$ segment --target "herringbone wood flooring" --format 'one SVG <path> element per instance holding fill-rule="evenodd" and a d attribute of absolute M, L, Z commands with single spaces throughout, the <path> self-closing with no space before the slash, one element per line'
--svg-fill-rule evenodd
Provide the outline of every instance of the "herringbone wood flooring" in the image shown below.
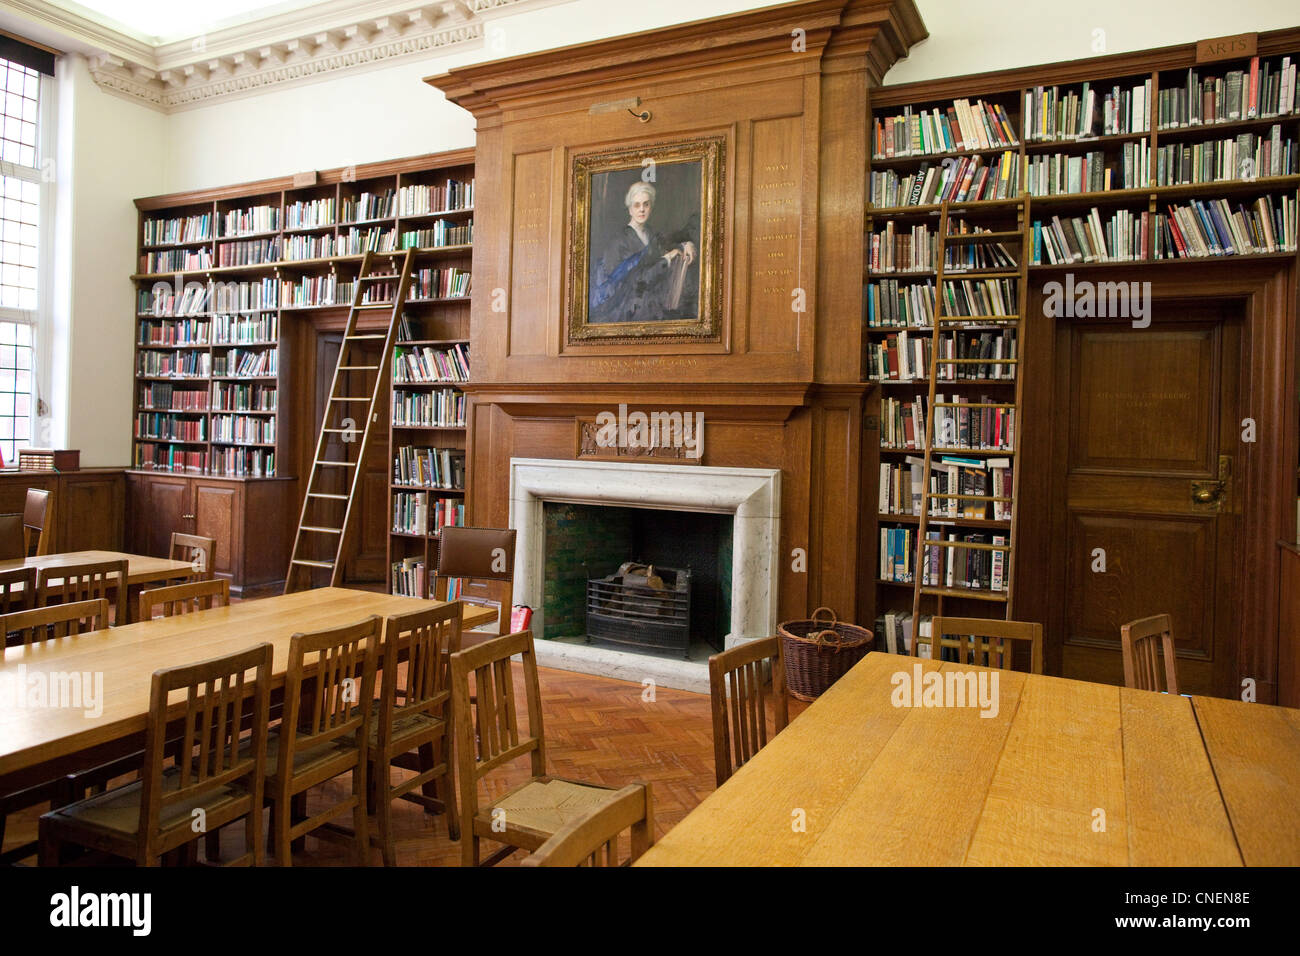
<path fill-rule="evenodd" d="M 663 835 L 715 789 L 711 715 L 709 696 L 657 687 L 654 701 L 643 700 L 641 684 L 542 668 L 539 673 L 549 774 L 617 787 L 637 779 L 652 783 L 657 835 Z M 399 801 L 392 807 L 398 864 L 408 866 L 459 865 L 461 848 L 449 840 L 444 817 L 428 815 L 415 804 Z M 308 837 L 303 851 L 294 854 L 294 865 L 345 865 L 350 861 L 346 847 Z M 528 778 L 528 760 L 524 759 L 490 774 L 484 788 L 487 799 Z M 40 810 L 31 810 L 9 817 L 5 843 L 11 846 L 34 838 Z M 350 786 L 347 776 L 320 787 L 312 799 L 322 804 L 340 799 Z M 242 852 L 242 834 L 223 834 L 223 855 L 228 858 Z M 526 714 L 521 667 L 516 663 L 517 705 Z M 790 699 L 791 719 L 808 705 Z M 379 864 L 379 850 L 371 850 L 371 864 Z M 484 853 L 491 853 L 497 845 L 485 841 Z M 507 864 L 516 863 L 524 855 L 518 852 Z"/>

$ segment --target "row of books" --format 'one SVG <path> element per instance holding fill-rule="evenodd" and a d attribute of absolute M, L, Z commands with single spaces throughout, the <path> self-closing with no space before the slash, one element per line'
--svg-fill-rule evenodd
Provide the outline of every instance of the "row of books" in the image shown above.
<path fill-rule="evenodd" d="M 400 249 L 442 247 L 472 244 L 473 220 L 460 225 L 454 225 L 440 219 L 430 228 L 401 232 Z"/>
<path fill-rule="evenodd" d="M 1012 122 L 1001 104 L 978 100 L 973 104 L 965 98 L 954 100 L 953 105 L 943 109 L 913 111 L 911 106 L 904 107 L 903 114 L 876 119 L 873 124 L 873 155 L 877 158 L 890 158 L 979 149 L 987 149 L 1018 145 Z"/>
<path fill-rule="evenodd" d="M 285 206 L 285 229 L 308 229 L 332 225 L 336 222 L 337 206 L 335 197 L 323 197 L 317 199 L 296 201 Z"/>
<path fill-rule="evenodd" d="M 215 354 L 212 368 L 214 376 L 243 377 L 253 377 L 276 376 L 278 368 L 278 348 L 251 349 L 232 348 L 228 352 Z"/>
<path fill-rule="evenodd" d="M 1016 365 L 996 360 L 1017 358 L 1017 339 L 1014 329 L 1000 332 L 975 332 L 955 331 L 941 334 L 939 345 L 938 381 L 979 380 L 1014 380 Z M 870 381 L 929 381 L 931 366 L 932 338 L 928 333 L 910 334 L 906 330 L 885 336 L 884 340 L 867 343 L 867 376 Z M 943 363 L 943 359 L 980 359 L 980 362 Z"/>
<path fill-rule="evenodd" d="M 927 531 L 922 560 L 923 586 L 998 592 L 1007 591 L 1007 552 L 1003 550 L 932 545 L 929 541 L 945 541 L 951 543 L 1000 546 L 1007 545 L 1007 536 L 970 532 L 944 533 L 940 531 Z"/>
<path fill-rule="evenodd" d="M 1110 164 L 1102 150 L 1090 151 L 1082 155 L 1053 154 L 1030 157 L 1027 164 L 1025 190 L 1033 196 L 1064 195 L 1143 187 L 1150 183 L 1150 152 L 1144 143 L 1122 143 L 1118 158 L 1118 165 Z"/>
<path fill-rule="evenodd" d="M 438 350 L 428 347 L 406 349 L 399 347 L 395 349 L 393 365 L 394 382 L 398 384 L 432 382 L 468 382 L 469 375 L 468 346 L 457 344 L 449 348 Z"/>
<path fill-rule="evenodd" d="M 142 408 L 156 410 L 207 411 L 209 402 L 207 389 L 178 388 L 169 384 L 148 382 L 141 385 L 139 392 L 139 403 Z"/>
<path fill-rule="evenodd" d="M 925 225 L 914 225 L 901 233 L 890 220 L 881 231 L 873 232 L 870 238 L 869 267 L 872 273 L 915 272 L 934 271 L 938 258 L 938 234 Z"/>
<path fill-rule="evenodd" d="M 1115 135 L 1145 132 L 1150 129 L 1150 103 L 1151 85 L 1149 79 L 1141 85 L 1122 89 L 1117 83 L 1098 100 L 1098 91 L 1085 81 L 1079 91 L 1069 90 L 1063 93 L 1057 85 L 1050 88 L 1037 86 L 1025 93 L 1023 120 L 1025 142 L 1069 141 L 1101 135 Z"/>
<path fill-rule="evenodd" d="M 331 272 L 326 275 L 301 277 L 296 281 L 286 280 L 281 283 L 281 299 L 285 307 L 312 307 L 328 305 L 346 305 L 351 303 L 355 287 L 353 282 L 340 280 L 337 274 Z"/>
<path fill-rule="evenodd" d="M 1187 206 L 1168 205 L 1168 213 L 1159 215 L 1154 240 L 1154 258 L 1159 259 L 1258 254 L 1295 251 L 1297 247 L 1297 204 L 1295 195 L 1262 196 L 1249 205 L 1240 203 L 1233 210 L 1226 199 L 1208 201 L 1192 200 Z"/>
<path fill-rule="evenodd" d="M 1274 124 L 1266 136 L 1243 132 L 1234 138 L 1194 143 L 1178 143 L 1157 147 L 1156 182 L 1160 186 L 1190 184 L 1296 174 L 1300 169 L 1295 139 L 1283 139 L 1280 125 Z"/>
<path fill-rule="evenodd" d="M 873 651 L 904 655 L 911 655 L 914 636 L 913 615 L 909 612 L 890 610 L 877 617 L 875 624 L 876 641 L 873 645 Z M 916 631 L 916 635 L 919 639 L 915 655 L 920 659 L 930 659 L 930 640 L 932 615 L 922 614 L 919 619 L 919 627 Z"/>
<path fill-rule="evenodd" d="M 947 160 L 941 165 L 924 164 L 914 173 L 901 175 L 894 170 L 872 171 L 870 181 L 870 195 L 873 206 L 884 207 L 926 205 L 947 201 L 956 202 L 1010 198 L 1020 190 L 1019 153 L 1006 151 L 986 161 L 982 154 Z"/>
<path fill-rule="evenodd" d="M 393 532 L 422 535 L 438 533 L 445 526 L 463 526 L 465 514 L 463 498 L 431 498 L 427 492 L 396 492 L 393 496 Z"/>
<path fill-rule="evenodd" d="M 278 340 L 278 314 L 273 311 L 260 314 L 244 315 L 217 314 L 212 317 L 211 325 L 214 344 L 233 344 L 274 341 Z"/>
<path fill-rule="evenodd" d="M 339 235 L 335 244 L 333 255 L 360 255 L 367 251 L 380 252 L 391 252 L 397 250 L 397 229 L 374 226 L 363 230 L 354 227 L 345 234 Z"/>
<path fill-rule="evenodd" d="M 201 442 L 206 440 L 206 417 L 184 418 L 170 414 L 141 412 L 136 416 L 135 437 L 139 439 L 170 440 L 186 442 Z"/>
<path fill-rule="evenodd" d="M 1085 216 L 1065 217 L 1055 216 L 1049 221 L 1035 220 L 1032 227 L 1031 264 L 1068 264 L 1080 262 L 1144 261 L 1148 245 L 1150 220 L 1148 211 L 1137 213 L 1127 210 L 1115 210 L 1104 223 L 1096 206 Z"/>
<path fill-rule="evenodd" d="M 398 389 L 393 392 L 393 412 L 392 425 L 400 427 L 465 427 L 466 399 L 465 393 L 450 389 L 422 391 L 406 391 Z"/>
<path fill-rule="evenodd" d="M 212 236 L 212 213 L 205 213 L 192 216 L 175 217 L 166 219 L 146 219 L 143 223 L 142 241 L 144 245 L 162 245 L 208 241 Z"/>
<path fill-rule="evenodd" d="M 931 517 L 942 518 L 988 519 L 991 513 L 993 520 L 1011 520 L 1011 501 L 983 501 L 963 495 L 1011 499 L 1013 487 L 1013 474 L 1010 458 L 964 459 L 942 456 L 938 461 L 932 462 L 930 475 Z M 924 459 L 907 455 L 902 463 L 882 462 L 880 466 L 879 511 L 882 515 L 920 516 L 923 505 Z"/>
<path fill-rule="evenodd" d="M 218 382 L 213 384 L 212 405 L 213 410 L 246 411 L 277 411 L 278 391 L 274 385 L 248 384 L 229 382 Z"/>
<path fill-rule="evenodd" d="M 196 271 L 210 268 L 214 265 L 211 253 L 207 248 L 201 247 L 194 250 L 179 248 L 146 253 L 140 257 L 140 274 L 163 274 L 184 271 Z"/>
<path fill-rule="evenodd" d="M 253 449 L 228 447 L 212 448 L 208 470 L 209 474 L 220 476 L 251 477 L 274 477 L 276 473 L 276 454 L 273 450 L 259 448 Z"/>
<path fill-rule="evenodd" d="M 187 283 L 178 296 L 171 285 L 159 282 L 152 290 L 141 289 L 138 293 L 137 302 L 137 312 L 142 315 L 148 314 L 157 317 L 195 315 L 205 313 L 208 309 L 212 290 L 210 284 Z"/>
<path fill-rule="evenodd" d="M 299 261 L 333 257 L 342 254 L 339 252 L 340 238 L 331 233 L 316 234 L 305 233 L 285 237 L 282 248 L 284 261 Z"/>
<path fill-rule="evenodd" d="M 189 318 L 170 321 L 140 321 L 138 330 L 137 345 L 176 345 L 205 346 L 209 344 L 210 326 L 208 322 Z"/>
<path fill-rule="evenodd" d="M 428 580 L 425 560 L 422 556 L 405 558 L 392 564 L 390 578 L 391 594 L 425 599 L 428 591 Z"/>
<path fill-rule="evenodd" d="M 400 216 L 419 215 L 472 208 L 474 204 L 474 181 L 464 182 L 448 179 L 444 185 L 415 185 L 400 187 L 398 194 L 397 214 Z"/>
<path fill-rule="evenodd" d="M 276 419 L 272 416 L 227 415 L 212 415 L 212 441 L 240 444 L 274 444 L 276 440 Z"/>
<path fill-rule="evenodd" d="M 449 490 L 464 490 L 465 453 L 462 449 L 408 446 L 399 446 L 393 460 L 393 483 L 402 485 Z"/>
<path fill-rule="evenodd" d="M 342 201 L 342 217 L 344 222 L 362 222 L 376 219 L 393 217 L 395 213 L 396 192 L 392 189 L 387 189 L 378 193 L 366 191 L 355 197 L 345 197 Z"/>
<path fill-rule="evenodd" d="M 222 214 L 219 223 L 221 228 L 220 237 L 228 237 L 276 231 L 279 231 L 281 211 L 279 206 L 261 205 L 240 210 L 231 210 Z"/>
<path fill-rule="evenodd" d="M 398 282 L 394 279 L 381 281 L 368 281 L 362 288 L 362 293 L 360 304 L 371 304 L 392 303 L 397 295 Z"/>
<path fill-rule="evenodd" d="M 147 443 L 135 443 L 133 455 L 133 467 L 137 469 L 187 473 L 203 473 L 207 471 L 208 461 L 208 452 L 181 445 L 166 445 Z"/>
<path fill-rule="evenodd" d="M 468 297 L 471 291 L 471 271 L 454 268 L 436 269 L 422 268 L 413 273 L 408 298 L 418 299 Z"/>
<path fill-rule="evenodd" d="M 210 283 L 210 297 L 212 311 L 216 313 L 249 312 L 276 309 L 279 303 L 279 282 L 274 278 L 269 277 L 258 280 L 233 282 Z"/>
<path fill-rule="evenodd" d="M 247 240 L 218 244 L 217 249 L 218 257 L 217 262 L 220 267 L 244 266 L 275 263 L 282 261 L 282 240 L 277 238 Z"/>
<path fill-rule="evenodd" d="M 1262 61 L 1257 56 L 1251 58 L 1248 69 L 1229 71 L 1222 76 L 1201 77 L 1199 68 L 1188 68 L 1184 84 L 1167 84 L 1159 93 L 1159 130 L 1291 114 L 1296 108 L 1296 66 L 1288 55 L 1278 63 Z"/>
<path fill-rule="evenodd" d="M 1015 409 L 1011 407 L 965 408 L 941 407 L 948 404 L 943 394 L 937 394 L 932 448 L 1011 451 L 1014 440 Z M 925 451 L 927 398 L 919 394 L 907 399 L 882 398 L 880 415 L 880 448 L 888 450 Z M 954 395 L 951 404 L 965 404 L 969 400 L 960 395 Z M 994 400 L 984 395 L 980 403 L 993 404 Z"/>
<path fill-rule="evenodd" d="M 211 353 L 192 350 L 169 352 L 149 350 L 137 353 L 136 371 L 138 375 L 156 377 L 209 377 L 211 373 Z"/>
<path fill-rule="evenodd" d="M 1010 253 L 1005 244 L 999 243 L 951 243 L 945 248 L 944 265 L 946 273 L 955 273 L 966 270 L 992 269 L 1007 270 L 1014 270 L 1018 268 L 1018 259 Z M 981 227 L 971 227 L 964 219 L 949 223 L 949 235 L 970 235 L 991 231 Z"/>

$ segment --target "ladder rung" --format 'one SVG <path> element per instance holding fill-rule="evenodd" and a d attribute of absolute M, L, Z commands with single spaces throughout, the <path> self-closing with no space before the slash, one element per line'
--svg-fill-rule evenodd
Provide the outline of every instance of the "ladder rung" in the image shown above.
<path fill-rule="evenodd" d="M 989 551 L 1000 551 L 1011 552 L 1013 548 L 1012 544 L 997 545 L 974 542 L 950 541 L 929 538 L 922 540 L 923 545 L 929 547 L 942 547 Z"/>
<path fill-rule="evenodd" d="M 321 533 L 338 534 L 342 534 L 342 529 L 332 528 L 320 526 L 313 526 L 306 525 L 301 526 L 300 530 L 304 531 Z"/>
<path fill-rule="evenodd" d="M 1011 316 L 989 315 L 974 315 L 968 316 L 943 314 L 939 316 L 940 323 L 957 323 L 961 322 L 987 324 L 1011 324 L 1020 322 L 1020 316 L 1016 315 Z M 919 328 L 929 328 L 927 325 Z"/>
<path fill-rule="evenodd" d="M 940 408 L 1015 408 L 1018 407 L 1013 404 L 999 403 L 935 403 L 933 407 Z"/>
<path fill-rule="evenodd" d="M 1021 273 L 1012 271 L 981 271 L 977 269 L 971 270 L 956 269 L 950 270 L 945 267 L 943 281 L 957 281 L 963 278 L 1019 278 Z"/>
<path fill-rule="evenodd" d="M 1018 364 L 1018 359 L 969 358 L 944 359 L 936 358 L 934 361 L 939 364 L 997 364 L 1001 365 Z"/>
<path fill-rule="evenodd" d="M 323 428 L 320 430 L 324 433 L 329 433 L 342 434 L 355 433 L 358 429 L 327 428 Z"/>
<path fill-rule="evenodd" d="M 993 601 L 1005 603 L 1008 599 L 1006 592 L 983 591 L 978 589 L 941 587 L 935 586 L 924 586 L 920 589 L 920 593 L 929 595 L 959 597 L 965 597 L 978 600 Z"/>
<path fill-rule="evenodd" d="M 357 463 L 353 462 L 329 460 L 316 460 L 315 464 L 320 465 L 346 467 L 357 467 Z"/>
<path fill-rule="evenodd" d="M 292 564 L 321 568 L 330 569 L 334 568 L 334 562 L 319 561 L 315 560 L 299 559 L 295 558 L 291 560 Z"/>
<path fill-rule="evenodd" d="M 305 497 L 309 497 L 338 500 L 349 500 L 347 495 L 324 493 L 309 493 Z"/>
<path fill-rule="evenodd" d="M 923 498 L 955 499 L 975 501 L 1008 502 L 1014 501 L 1009 497 L 963 494 L 940 493 L 927 491 L 923 493 Z M 935 516 L 942 517 L 962 517 L 958 516 L 944 515 L 940 514 Z"/>
<path fill-rule="evenodd" d="M 392 301 L 387 302 L 373 303 L 364 303 L 356 305 L 354 308 L 358 310 L 373 310 L 382 309 L 391 310 L 396 303 Z M 384 336 L 378 336 L 382 338 Z"/>
<path fill-rule="evenodd" d="M 930 449 L 930 453 L 962 453 L 980 455 L 988 455 L 997 457 L 1010 456 L 1014 455 L 1013 449 L 981 448 L 971 448 L 945 447 L 937 446 Z"/>
<path fill-rule="evenodd" d="M 360 277 L 360 281 L 377 281 L 391 279 L 400 279 L 400 275 L 396 273 L 374 273 Z"/>
<path fill-rule="evenodd" d="M 995 241 L 1001 239 L 1016 239 L 1023 238 L 1023 233 L 1017 230 L 1014 231 L 981 232 L 973 233 L 951 233 L 943 237 L 944 241 L 967 242 Z"/>
<path fill-rule="evenodd" d="M 330 397 L 331 402 L 369 402 L 372 400 L 368 397 L 342 396 L 344 397 Z"/>
<path fill-rule="evenodd" d="M 383 340 L 387 338 L 387 336 L 382 334 L 356 334 L 354 335 L 345 336 L 345 340 Z"/>
<path fill-rule="evenodd" d="M 380 366 L 372 366 L 368 365 L 358 366 L 349 366 L 341 365 L 337 367 L 339 371 L 361 371 L 378 370 Z"/>

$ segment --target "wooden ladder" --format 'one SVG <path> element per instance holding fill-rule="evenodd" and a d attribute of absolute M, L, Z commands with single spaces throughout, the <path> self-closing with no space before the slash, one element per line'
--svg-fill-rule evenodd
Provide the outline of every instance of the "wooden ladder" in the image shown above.
<path fill-rule="evenodd" d="M 941 205 L 925 434 L 923 479 L 913 573 L 912 656 L 918 656 L 923 596 L 935 597 L 935 617 L 944 614 L 944 598 L 976 599 L 998 606 L 998 617 L 1012 619 L 1014 570 L 1017 538 L 1018 491 L 1022 469 L 1017 460 L 1023 423 L 1021 414 L 1023 379 L 1019 365 L 1024 354 L 1023 319 L 1027 299 L 1031 225 L 1029 196 L 1012 199 Z M 947 447 L 935 441 L 936 403 L 940 367 L 966 365 L 1004 365 L 1014 369 L 1014 397 L 1011 402 L 944 402 L 938 408 L 1010 408 L 1014 413 L 1010 449 L 987 450 Z M 960 488 L 941 493 L 932 488 L 932 474 L 936 456 L 951 455 L 970 458 L 971 454 L 1010 459 L 1012 484 L 1010 497 L 993 495 L 992 476 L 988 477 L 987 495 L 964 494 Z M 1003 553 L 1004 591 L 949 587 L 940 581 L 925 583 L 930 551 L 960 549 Z M 945 282 L 1016 278 L 1016 309 L 1013 315 L 958 316 L 946 314 Z M 967 330 L 974 326 L 983 330 L 1016 331 L 1017 346 L 1015 359 L 940 358 L 944 332 Z M 1019 260 L 1016 268 L 961 269 L 945 274 L 948 248 L 971 243 L 998 243 L 1006 247 L 1018 244 Z M 980 212 L 1014 206 L 1018 222 L 1015 230 L 949 234 L 950 213 Z M 940 540 L 926 541 L 931 517 L 937 523 L 976 532 L 984 528 L 1007 531 L 1006 544 Z M 994 505 L 1006 502 L 1010 511 L 1009 528 L 994 520 L 960 517 L 954 522 L 945 515 L 948 500 Z M 987 381 L 956 378 L 944 382 L 944 386 L 987 385 Z M 945 514 L 930 514 L 939 502 L 944 506 Z M 941 656 L 932 648 L 933 658 Z"/>
<path fill-rule="evenodd" d="M 389 384 L 394 346 L 411 279 L 414 250 L 390 253 L 365 252 L 360 268 L 307 483 L 285 582 L 285 593 L 316 586 L 322 571 L 329 571 L 329 586 L 342 584 L 343 556 L 355 532 L 356 516 L 354 506 L 362 478 L 363 463 L 375 437 L 386 434 L 386 423 L 379 422 L 376 407 Z M 386 332 L 360 332 L 358 327 L 361 317 L 382 310 L 390 313 Z M 376 302 L 368 292 L 376 283 L 385 281 L 397 283 L 395 298 Z M 379 364 L 366 364 L 362 356 L 365 343 L 384 343 Z M 325 458 L 330 445 L 342 449 L 342 457 Z M 373 373 L 373 383 L 358 387 L 357 380 L 368 381 Z"/>

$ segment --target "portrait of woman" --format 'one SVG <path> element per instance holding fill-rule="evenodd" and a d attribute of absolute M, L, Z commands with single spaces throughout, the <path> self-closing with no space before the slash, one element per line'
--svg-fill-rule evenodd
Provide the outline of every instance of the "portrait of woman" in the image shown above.
<path fill-rule="evenodd" d="M 569 262 L 568 341 L 717 340 L 721 308 L 721 237 L 722 141 L 713 139 L 575 156 Z"/>

